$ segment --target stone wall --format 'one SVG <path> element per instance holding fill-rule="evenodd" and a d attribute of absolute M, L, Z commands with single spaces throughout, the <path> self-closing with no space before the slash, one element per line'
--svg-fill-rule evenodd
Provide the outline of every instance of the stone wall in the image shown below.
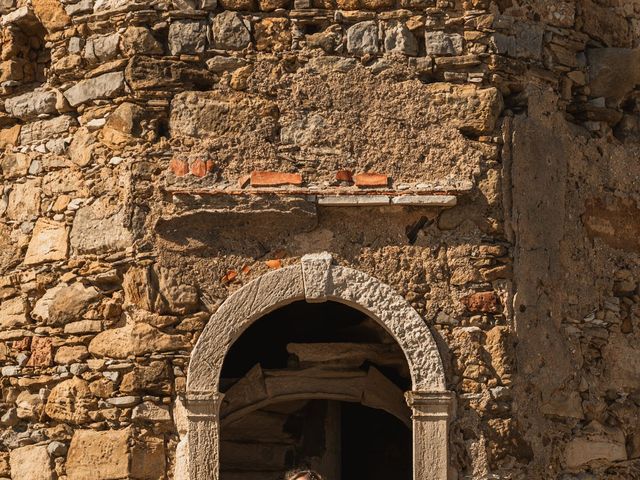
<path fill-rule="evenodd" d="M 451 464 L 454 478 L 560 478 L 564 480 L 640 478 L 639 382 L 640 280 L 640 166 L 640 5 L 623 0 L 455 0 L 186 0 L 139 2 L 128 0 L 2 0 L 0 79 L 1 214 L 0 221 L 0 415 L 0 479 L 173 479 L 177 443 L 184 432 L 181 405 L 190 353 L 204 325 L 230 293 L 270 270 L 297 264 L 304 254 L 328 250 L 339 264 L 368 273 L 400 293 L 424 319 L 438 341 L 449 388 L 457 394 L 457 416 L 450 428 Z"/>

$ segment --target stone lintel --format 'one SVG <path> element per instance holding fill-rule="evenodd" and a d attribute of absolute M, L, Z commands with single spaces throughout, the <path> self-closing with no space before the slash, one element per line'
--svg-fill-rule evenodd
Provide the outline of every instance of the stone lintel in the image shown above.
<path fill-rule="evenodd" d="M 391 198 L 391 203 L 395 205 L 408 205 L 440 207 L 454 207 L 457 203 L 457 197 L 453 195 L 403 195 Z"/>
<path fill-rule="evenodd" d="M 386 195 L 324 195 L 317 197 L 317 204 L 324 206 L 382 206 L 390 204 L 390 197 Z"/>
<path fill-rule="evenodd" d="M 321 252 L 323 253 L 311 254 L 303 256 L 301 260 L 305 295 L 306 301 L 310 303 L 319 303 L 327 301 L 327 295 L 330 287 L 329 283 L 330 279 L 330 271 L 332 260 L 331 254 L 327 252 Z"/>

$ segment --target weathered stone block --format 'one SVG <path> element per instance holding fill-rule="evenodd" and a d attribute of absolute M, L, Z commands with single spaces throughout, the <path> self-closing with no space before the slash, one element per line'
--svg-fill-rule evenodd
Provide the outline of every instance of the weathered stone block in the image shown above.
<path fill-rule="evenodd" d="M 46 445 L 29 445 L 12 450 L 10 453 L 11 479 L 14 480 L 54 480 L 56 477 Z"/>
<path fill-rule="evenodd" d="M 67 478 L 71 480 L 86 480 L 90 478 L 97 480 L 109 480 L 125 478 L 129 478 L 130 470 L 129 440 L 132 430 L 128 428 L 120 430 L 97 431 L 89 430 L 76 430 L 73 435 L 67 458 L 66 468 Z"/>
<path fill-rule="evenodd" d="M 19 222 L 35 219 L 40 213 L 41 192 L 40 183 L 40 179 L 30 179 L 23 183 L 16 183 L 10 192 L 6 212 L 7 218 Z"/>
<path fill-rule="evenodd" d="M 39 19 L 47 30 L 52 31 L 61 30 L 70 24 L 70 19 L 59 0 L 32 0 L 31 3 L 34 13 Z"/>
<path fill-rule="evenodd" d="M 86 287 L 81 283 L 76 283 L 70 286 L 61 288 L 57 290 L 48 307 L 48 317 L 46 324 L 60 326 L 74 320 L 79 320 L 83 314 L 91 304 L 98 300 L 102 297 L 94 287 Z"/>
<path fill-rule="evenodd" d="M 178 20 L 172 22 L 170 26 L 168 44 L 171 55 L 203 53 L 206 47 L 207 35 L 207 26 L 205 22 L 188 20 Z"/>
<path fill-rule="evenodd" d="M 107 199 L 103 201 L 97 201 L 88 206 L 80 208 L 77 212 L 71 229 L 70 242 L 73 254 L 80 255 L 91 253 L 104 253 L 124 250 L 131 245 L 132 237 L 131 233 L 125 226 L 125 212 L 120 206 L 110 205 Z"/>
<path fill-rule="evenodd" d="M 23 145 L 48 140 L 60 134 L 66 134 L 70 128 L 77 125 L 77 119 L 68 115 L 62 115 L 51 119 L 32 122 L 23 125 L 20 132 L 20 143 Z"/>
<path fill-rule="evenodd" d="M 225 11 L 214 17 L 212 24 L 212 31 L 214 47 L 218 49 L 235 50 L 241 50 L 247 47 L 251 42 L 251 38 L 248 29 L 241 16 L 235 12 Z"/>
<path fill-rule="evenodd" d="M 33 119 L 42 114 L 51 114 L 56 112 L 57 94 L 52 91 L 35 91 L 9 98 L 5 100 L 5 110 L 12 116 L 25 120 Z"/>
<path fill-rule="evenodd" d="M 384 45 L 385 51 L 389 53 L 399 53 L 411 56 L 417 55 L 418 51 L 418 42 L 413 34 L 403 22 L 392 22 L 385 28 Z"/>
<path fill-rule="evenodd" d="M 53 221 L 47 218 L 40 218 L 36 223 L 32 235 L 24 260 L 25 265 L 33 265 L 45 262 L 52 261 L 63 260 L 67 258 L 68 244 L 68 229 L 64 223 Z"/>
<path fill-rule="evenodd" d="M 47 401 L 45 412 L 51 419 L 61 422 L 75 424 L 82 424 L 91 421 L 90 412 L 96 408 L 95 400 L 90 390 L 87 382 L 78 377 L 74 377 L 58 384 L 52 389 Z"/>
<path fill-rule="evenodd" d="M 8 330 L 27 325 L 29 321 L 27 313 L 28 304 L 24 298 L 19 296 L 13 298 L 0 301 L 0 330 Z"/>
<path fill-rule="evenodd" d="M 83 80 L 64 92 L 64 96 L 72 106 L 77 106 L 95 99 L 104 98 L 109 98 L 114 96 L 123 90 L 124 86 L 124 74 L 121 72 L 110 72 L 94 78 Z"/>
<path fill-rule="evenodd" d="M 86 39 L 83 55 L 84 59 L 90 63 L 93 64 L 104 62 L 115 59 L 118 55 L 120 36 L 117 32 L 109 35 L 98 35 L 92 36 Z"/>
<path fill-rule="evenodd" d="M 349 53 L 360 56 L 368 54 L 377 54 L 379 50 L 378 41 L 379 43 L 378 28 L 377 22 L 373 21 L 365 21 L 354 24 L 347 31 L 347 49 Z"/>
<path fill-rule="evenodd" d="M 50 367 L 53 361 L 53 352 L 52 339 L 50 338 L 37 336 L 32 338 L 31 345 L 31 354 L 26 366 L 33 367 Z"/>
<path fill-rule="evenodd" d="M 136 54 L 163 54 L 163 49 L 162 44 L 154 37 L 148 28 L 141 26 L 129 26 L 122 35 L 121 40 L 121 45 L 122 53 L 127 56 L 132 56 Z"/>
<path fill-rule="evenodd" d="M 440 31 L 425 31 L 426 51 L 427 55 L 461 55 L 463 52 L 463 37 L 459 34 L 451 33 L 447 33 Z"/>
<path fill-rule="evenodd" d="M 125 75 L 127 83 L 133 90 L 146 89 L 178 88 L 182 90 L 192 89 L 196 86 L 203 89 L 208 89 L 214 82 L 214 76 L 205 69 L 199 69 L 187 63 L 162 59 L 157 59 L 140 55 L 136 55 L 130 61 L 125 70 Z"/>
<path fill-rule="evenodd" d="M 585 429 L 582 435 L 571 440 L 568 444 L 565 451 L 565 463 L 568 468 L 574 470 L 583 468 L 592 462 L 615 462 L 627 460 L 627 452 L 625 446 L 625 439 L 623 431 L 617 428 L 609 427 L 600 424 L 596 421 L 592 421 Z"/>
<path fill-rule="evenodd" d="M 89 352 L 102 357 L 121 358 L 159 352 L 186 349 L 188 344 L 182 336 L 166 334 L 148 324 L 136 323 L 124 327 L 107 330 L 97 335 L 89 345 Z"/>

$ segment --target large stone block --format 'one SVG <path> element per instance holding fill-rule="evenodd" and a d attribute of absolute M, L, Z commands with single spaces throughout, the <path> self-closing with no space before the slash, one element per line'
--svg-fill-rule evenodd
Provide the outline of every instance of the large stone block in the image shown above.
<path fill-rule="evenodd" d="M 14 480 L 54 480 L 56 477 L 46 445 L 29 445 L 12 450 L 10 453 L 11 479 Z"/>
<path fill-rule="evenodd" d="M 23 125 L 20 132 L 20 144 L 24 145 L 32 143 L 46 141 L 60 134 L 64 134 L 68 133 L 69 129 L 77 124 L 77 120 L 73 117 L 68 115 L 62 115 L 51 119 L 32 122 Z"/>
<path fill-rule="evenodd" d="M 379 43 L 378 26 L 376 21 L 365 21 L 354 24 L 347 31 L 347 49 L 349 53 L 360 56 L 368 54 L 377 54 L 379 50 L 378 41 Z"/>
<path fill-rule="evenodd" d="M 430 55 L 461 55 L 463 52 L 463 38 L 460 34 L 452 33 L 447 33 L 440 31 L 425 31 L 426 53 Z"/>
<path fill-rule="evenodd" d="M 102 297 L 94 287 L 86 287 L 81 283 L 76 283 L 70 286 L 60 288 L 55 294 L 48 306 L 48 317 L 46 321 L 48 325 L 60 326 L 72 321 L 81 319 L 83 314 L 91 304 L 98 300 Z"/>
<path fill-rule="evenodd" d="M 66 471 L 68 480 L 112 480 L 129 478 L 130 472 L 130 462 L 129 441 L 131 434 L 131 428 L 119 430 L 96 431 L 90 430 L 76 430 L 73 435 L 67 458 Z"/>
<path fill-rule="evenodd" d="M 91 36 L 87 40 L 84 48 L 83 55 L 84 59 L 93 64 L 104 62 L 115 59 L 117 57 L 119 48 L 120 36 L 117 32 L 112 34 Z"/>
<path fill-rule="evenodd" d="M 58 222 L 45 218 L 40 218 L 36 223 L 27 250 L 24 261 L 25 265 L 32 265 L 50 261 L 63 260 L 67 258 L 68 244 L 68 230 L 66 226 L 63 222 Z"/>
<path fill-rule="evenodd" d="M 156 436 L 148 434 L 139 436 L 130 428 L 125 429 L 101 431 L 85 430 L 75 430 L 67 457 L 66 471 L 68 480 L 117 480 L 124 479 L 147 480 L 161 480 L 166 478 L 166 466 L 164 446 L 164 439 L 160 436 Z"/>
<path fill-rule="evenodd" d="M 8 330 L 27 325 L 29 322 L 27 312 L 28 305 L 25 299 L 20 296 L 0 301 L 0 330 Z"/>
<path fill-rule="evenodd" d="M 385 51 L 391 53 L 399 53 L 411 56 L 417 55 L 418 51 L 418 42 L 413 34 L 404 23 L 395 21 L 397 22 L 391 22 L 385 29 L 384 43 Z"/>
<path fill-rule="evenodd" d="M 14 184 L 10 192 L 6 212 L 7 218 L 14 221 L 21 222 L 37 218 L 40 212 L 40 197 L 42 192 L 40 186 L 41 179 L 30 179 L 23 183 L 18 183 Z"/>
<path fill-rule="evenodd" d="M 169 37 L 168 42 L 170 51 L 172 55 L 201 53 L 205 51 L 207 40 L 207 24 L 201 21 L 185 20 L 178 20 L 172 22 L 169 29 Z"/>
<path fill-rule="evenodd" d="M 96 408 L 95 400 L 90 390 L 87 382 L 77 377 L 73 377 L 72 379 L 61 382 L 54 387 L 49 395 L 45 409 L 45 413 L 52 419 L 63 423 L 82 424 L 91 421 L 90 412 Z"/>
<path fill-rule="evenodd" d="M 212 24 L 212 30 L 214 47 L 218 49 L 235 50 L 241 50 L 247 47 L 251 42 L 251 38 L 249 32 L 245 23 L 240 15 L 234 12 L 229 11 L 225 11 L 214 17 Z"/>
<path fill-rule="evenodd" d="M 582 469 L 591 463 L 600 463 L 604 462 L 609 463 L 627 460 L 627 454 L 624 433 L 619 429 L 611 427 L 607 427 L 593 420 L 585 429 L 581 436 L 576 437 L 569 442 L 566 447 L 564 460 L 567 467 L 572 470 Z"/>
<path fill-rule="evenodd" d="M 187 348 L 188 344 L 182 336 L 166 334 L 155 328 L 145 323 L 134 323 L 124 327 L 107 330 L 97 335 L 89 345 L 89 352 L 98 356 L 124 359 L 130 356 L 137 356 L 152 353 L 179 350 Z"/>
<path fill-rule="evenodd" d="M 77 212 L 72 225 L 70 236 L 70 242 L 73 254 L 78 255 L 93 253 L 100 254 L 124 250 L 132 244 L 132 234 L 125 226 L 125 213 L 123 208 L 118 205 L 109 204 L 108 199 L 102 199 L 88 206 L 80 208 Z"/>
<path fill-rule="evenodd" d="M 12 116 L 25 120 L 33 119 L 42 114 L 51 114 L 56 112 L 57 93 L 53 91 L 47 91 L 37 90 L 35 91 L 9 98 L 5 100 L 5 110 Z"/>
<path fill-rule="evenodd" d="M 77 106 L 95 99 L 110 98 L 116 95 L 122 91 L 124 87 L 124 74 L 121 72 L 111 72 L 93 78 L 80 81 L 75 85 L 64 92 L 64 96 L 72 106 Z"/>
<path fill-rule="evenodd" d="M 70 24 L 70 19 L 59 0 L 31 0 L 31 4 L 34 12 L 47 30 L 52 31 L 61 30 Z"/>

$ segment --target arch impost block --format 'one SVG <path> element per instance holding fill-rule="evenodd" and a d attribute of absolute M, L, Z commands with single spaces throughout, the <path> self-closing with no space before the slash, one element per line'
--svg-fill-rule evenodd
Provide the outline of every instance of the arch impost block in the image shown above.
<path fill-rule="evenodd" d="M 206 421 L 217 420 L 219 416 L 219 409 L 224 395 L 216 392 L 187 392 L 185 399 L 185 406 L 187 413 L 187 418 L 191 421 Z"/>
<path fill-rule="evenodd" d="M 326 302 L 330 293 L 330 270 L 333 259 L 331 254 L 327 252 L 304 255 L 301 260 L 305 297 L 306 301 L 310 303 L 317 303 Z"/>
<path fill-rule="evenodd" d="M 405 393 L 407 403 L 413 412 L 413 418 L 421 418 L 426 419 L 430 418 L 434 420 L 441 418 L 452 418 L 454 414 L 456 405 L 454 392 L 448 391 L 435 392 L 427 391 L 410 391 Z"/>

